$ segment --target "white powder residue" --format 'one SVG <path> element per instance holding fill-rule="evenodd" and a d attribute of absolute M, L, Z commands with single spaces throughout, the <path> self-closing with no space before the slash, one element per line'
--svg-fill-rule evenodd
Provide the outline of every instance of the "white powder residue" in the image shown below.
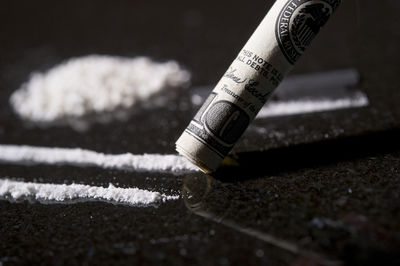
<path fill-rule="evenodd" d="M 256 118 L 257 119 L 278 116 L 300 114 L 332 110 L 348 108 L 361 107 L 367 106 L 369 103 L 368 98 L 363 94 L 361 93 L 356 96 L 352 98 L 347 98 L 331 100 L 332 99 L 322 100 L 302 100 L 283 102 L 271 102 L 261 109 Z"/>
<path fill-rule="evenodd" d="M 94 166 L 104 168 L 123 169 L 141 171 L 161 172 L 182 173 L 197 171 L 196 167 L 182 156 L 174 155 L 149 154 L 139 155 L 128 153 L 116 155 L 112 154 L 106 154 L 78 148 L 54 148 L 27 146 L 8 145 L 0 145 L 0 161 L 11 163 L 50 164 L 48 165 L 61 164 L 80 166 Z"/>
<path fill-rule="evenodd" d="M 314 217 L 310 222 L 311 225 L 319 229 L 324 229 L 322 228 L 327 227 L 338 228 L 343 227 L 343 223 L 342 222 L 333 220 L 328 218 L 320 217 Z"/>
<path fill-rule="evenodd" d="M 75 184 L 68 185 L 64 184 L 47 184 L 28 182 L 19 182 L 6 179 L 0 179 L 0 197 L 10 197 L 16 200 L 27 197 L 28 198 L 33 198 L 37 200 L 54 201 L 59 202 L 71 200 L 96 200 L 109 201 L 115 203 L 121 203 L 139 206 L 142 206 L 166 201 L 179 199 L 179 196 L 169 196 L 156 192 L 149 191 L 136 188 L 118 188 L 110 184 L 108 188 L 85 185 Z"/>
<path fill-rule="evenodd" d="M 188 83 L 190 79 L 190 73 L 184 70 L 174 61 L 169 61 L 165 63 L 157 63 L 146 57 L 129 58 L 110 56 L 91 55 L 82 57 L 73 58 L 43 73 L 33 73 L 28 81 L 12 94 L 10 102 L 16 113 L 28 121 L 46 123 L 66 118 L 77 118 L 92 113 L 99 114 L 132 107 L 136 102 L 146 100 L 167 88 L 179 87 Z"/>
<path fill-rule="evenodd" d="M 201 96 L 197 94 L 193 94 L 191 97 L 191 101 L 193 105 L 197 106 L 202 104 L 204 100 L 203 101 L 203 97 L 201 97 Z"/>

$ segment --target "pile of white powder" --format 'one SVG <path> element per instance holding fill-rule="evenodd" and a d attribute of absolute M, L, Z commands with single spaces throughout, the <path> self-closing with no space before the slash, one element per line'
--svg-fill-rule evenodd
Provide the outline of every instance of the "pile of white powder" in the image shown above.
<path fill-rule="evenodd" d="M 138 102 L 146 100 L 164 90 L 183 86 L 189 82 L 191 74 L 181 68 L 177 62 L 173 61 L 162 63 L 157 63 L 146 57 L 127 58 L 111 56 L 91 55 L 82 57 L 73 58 L 43 73 L 33 73 L 28 81 L 12 94 L 10 101 L 12 107 L 19 116 L 29 121 L 47 123 L 66 118 L 78 118 L 88 114 L 99 114 L 132 107 Z"/>

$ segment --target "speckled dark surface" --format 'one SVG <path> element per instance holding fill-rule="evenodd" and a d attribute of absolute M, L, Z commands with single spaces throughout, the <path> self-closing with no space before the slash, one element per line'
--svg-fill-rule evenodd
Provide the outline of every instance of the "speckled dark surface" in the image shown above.
<path fill-rule="evenodd" d="M 399 55 L 400 37 L 398 33 L 400 4 L 395 1 L 355 1 L 345 1 L 304 57 L 300 60 L 293 73 L 308 73 L 353 67 L 358 69 L 362 78 L 360 86 L 369 96 L 369 107 L 257 120 L 238 143 L 234 154 L 243 165 L 239 168 L 221 170 L 214 178 L 198 174 L 184 176 L 156 173 L 143 173 L 62 166 L 28 166 L 0 164 L 0 178 L 9 177 L 27 181 L 105 185 L 111 182 L 123 187 L 132 186 L 166 192 L 191 193 L 191 202 L 184 198 L 154 207 L 140 208 L 97 202 L 66 204 L 44 204 L 26 201 L 17 203 L 0 200 L 0 264 L 96 264 L 239 265 L 312 265 L 342 262 L 347 265 L 400 265 L 400 108 Z M 213 84 L 217 81 L 271 5 L 273 1 L 211 1 L 189 2 L 174 0 L 170 1 L 64 1 L 14 1 L 2 4 L 0 16 L 0 143 L 86 148 L 107 153 L 174 153 L 174 143 L 195 111 L 185 90 L 166 106 L 153 109 L 139 108 L 133 112 L 129 121 L 95 125 L 87 132 L 78 132 L 66 126 L 39 128 L 26 125 L 14 115 L 8 104 L 9 95 L 36 70 L 44 70 L 70 57 L 96 53 L 127 56 L 148 55 L 157 60 L 176 59 L 193 73 L 193 86 Z M 298 248 L 296 252 L 278 244 L 287 243 Z"/>

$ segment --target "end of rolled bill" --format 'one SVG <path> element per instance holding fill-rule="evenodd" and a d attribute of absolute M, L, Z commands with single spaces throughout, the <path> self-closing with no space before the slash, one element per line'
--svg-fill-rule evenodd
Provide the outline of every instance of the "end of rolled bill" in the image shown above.
<path fill-rule="evenodd" d="M 200 170 L 207 174 L 215 172 L 218 167 L 224 159 L 216 153 L 211 149 L 206 146 L 199 140 L 195 138 L 185 131 L 181 136 L 176 143 L 176 151 L 195 165 L 200 168 Z"/>

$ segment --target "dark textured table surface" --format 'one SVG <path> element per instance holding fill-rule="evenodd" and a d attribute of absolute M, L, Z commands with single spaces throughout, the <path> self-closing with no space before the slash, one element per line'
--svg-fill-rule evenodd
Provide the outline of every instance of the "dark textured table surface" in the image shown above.
<path fill-rule="evenodd" d="M 147 190 L 173 191 L 182 195 L 181 200 L 168 202 L 156 207 L 140 208 L 97 202 L 66 204 L 44 204 L 26 201 L 15 203 L 0 199 L 0 264 L 157 264 L 178 265 L 187 264 L 210 265 L 332 265 L 343 263 L 349 265 L 398 265 L 400 261 L 400 84 L 398 76 L 400 72 L 398 49 L 400 42 L 398 13 L 400 5 L 397 1 L 345 1 L 294 70 L 293 75 L 349 68 L 357 68 L 361 77 L 360 87 L 370 99 L 367 107 L 262 119 L 257 120 L 235 147 L 234 155 L 241 163 L 240 167 L 222 169 L 213 177 L 200 174 L 180 175 L 109 170 L 87 167 L 0 164 L 0 178 L 16 177 L 26 181 L 91 184 L 104 186 L 113 181 L 123 187 L 136 186 Z M 32 71 L 45 70 L 70 57 L 92 54 L 129 56 L 146 55 L 160 61 L 174 59 L 192 71 L 192 87 L 215 84 L 274 1 L 211 1 L 189 2 L 174 0 L 168 1 L 14 1 L 3 4 L 0 16 L 0 143 L 55 147 L 79 147 L 106 153 L 174 153 L 174 143 L 198 107 L 186 105 L 190 100 L 190 89 L 184 91 L 169 104 L 152 110 L 137 108 L 128 121 L 94 125 L 88 132 L 78 132 L 66 126 L 44 128 L 27 126 L 12 111 L 8 103 L 9 95 L 27 79 Z"/>

